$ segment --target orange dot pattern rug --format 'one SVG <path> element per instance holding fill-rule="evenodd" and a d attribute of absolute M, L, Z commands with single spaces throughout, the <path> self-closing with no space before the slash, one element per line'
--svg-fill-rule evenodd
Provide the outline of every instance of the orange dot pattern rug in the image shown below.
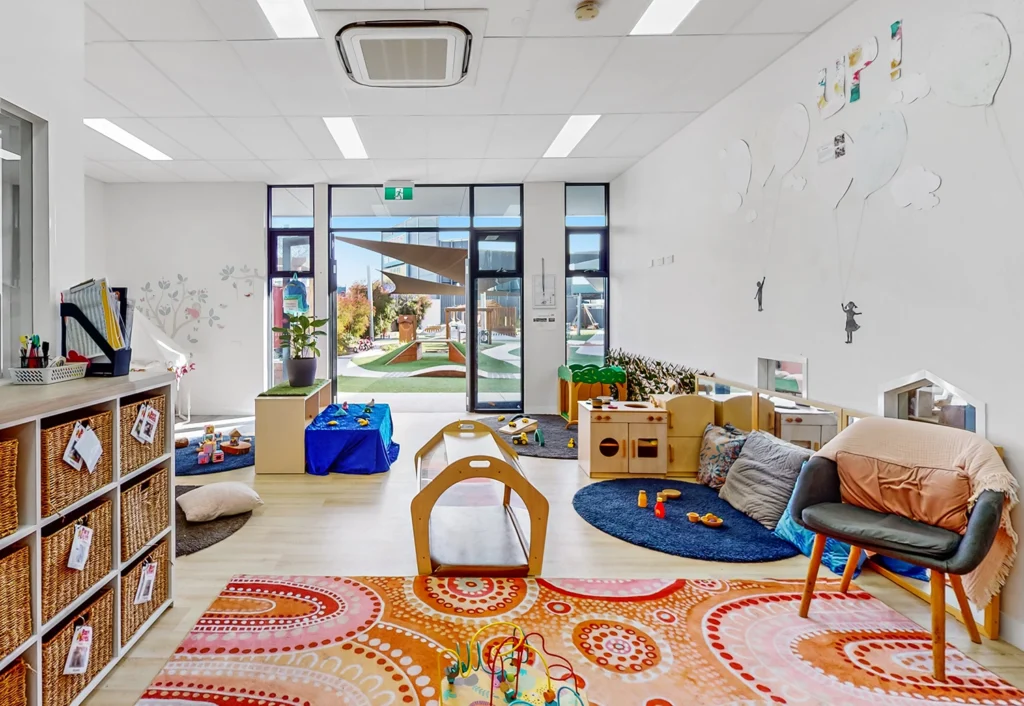
<path fill-rule="evenodd" d="M 512 579 L 368 577 L 364 578 L 241 576 L 234 578 L 200 620 L 138 703 L 142 706 L 187 706 L 198 704 L 277 706 L 488 706 L 489 678 L 475 675 L 456 681 L 458 700 L 442 695 L 437 658 L 442 649 L 467 642 L 480 627 L 501 619 L 542 634 L 546 651 L 566 658 L 590 706 L 677 706 L 731 704 L 912 704 L 929 703 L 1024 704 L 1024 693 L 950 647 L 947 651 L 947 684 L 932 680 L 930 634 L 856 587 L 844 596 L 836 591 L 836 582 L 820 581 L 808 621 L 797 617 L 802 581 Z M 567 666 L 551 670 L 560 685 L 571 679 Z M 565 693 L 559 706 L 576 706 L 576 699 Z M 497 693 L 493 704 L 506 703 Z"/>

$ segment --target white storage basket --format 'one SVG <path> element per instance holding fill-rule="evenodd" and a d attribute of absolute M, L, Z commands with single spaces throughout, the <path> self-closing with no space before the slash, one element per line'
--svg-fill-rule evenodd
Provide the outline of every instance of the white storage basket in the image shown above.
<path fill-rule="evenodd" d="M 10 373 L 12 380 L 16 384 L 43 385 L 79 379 L 85 376 L 88 363 L 82 362 L 78 363 L 68 363 L 62 366 L 42 368 L 11 368 Z"/>

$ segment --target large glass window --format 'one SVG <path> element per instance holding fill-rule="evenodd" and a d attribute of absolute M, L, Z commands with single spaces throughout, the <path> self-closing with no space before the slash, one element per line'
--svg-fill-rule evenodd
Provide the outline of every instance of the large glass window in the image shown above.
<path fill-rule="evenodd" d="M 314 191 L 312 186 L 294 187 L 270 187 L 268 194 L 268 299 L 270 327 L 285 327 L 291 315 L 314 313 L 314 281 L 313 276 L 314 256 L 313 205 Z M 287 378 L 286 368 L 289 351 L 282 345 L 279 334 L 270 331 L 269 335 L 271 348 L 269 377 L 271 385 L 279 384 Z"/>
<path fill-rule="evenodd" d="M 604 184 L 570 185 L 566 185 L 566 363 L 604 365 L 608 348 L 607 332 L 608 326 L 608 187 Z"/>
<path fill-rule="evenodd" d="M 33 334 L 32 228 L 33 202 L 32 179 L 32 124 L 5 110 L 0 110 L 0 209 L 0 278 L 2 282 L 2 299 L 0 303 L 0 375 L 8 368 L 20 366 L 20 336 Z"/>

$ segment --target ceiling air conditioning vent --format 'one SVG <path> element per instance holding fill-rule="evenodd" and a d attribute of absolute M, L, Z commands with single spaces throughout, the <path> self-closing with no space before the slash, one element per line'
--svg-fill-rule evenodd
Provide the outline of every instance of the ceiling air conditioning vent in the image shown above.
<path fill-rule="evenodd" d="M 336 36 L 336 41 L 345 69 L 352 80 L 362 85 L 374 87 L 439 87 L 456 85 L 465 78 L 469 70 L 472 36 L 465 27 L 452 22 L 440 21 L 366 21 L 345 25 Z"/>

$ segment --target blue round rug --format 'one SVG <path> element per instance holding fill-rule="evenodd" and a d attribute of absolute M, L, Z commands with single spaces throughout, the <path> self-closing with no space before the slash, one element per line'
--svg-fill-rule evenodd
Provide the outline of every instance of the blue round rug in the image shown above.
<path fill-rule="evenodd" d="M 246 435 L 250 440 L 252 447 L 248 453 L 240 455 L 225 454 L 223 462 L 218 463 L 198 464 L 198 442 L 202 438 L 202 434 L 195 436 L 189 437 L 189 447 L 175 450 L 175 476 L 190 476 L 217 473 L 255 465 L 255 450 L 256 444 L 254 435 Z"/>
<path fill-rule="evenodd" d="M 597 482 L 579 490 L 573 498 L 573 505 L 579 515 L 590 524 L 608 534 L 635 545 L 678 556 L 711 561 L 745 563 L 774 561 L 795 556 L 799 553 L 792 545 L 776 536 L 758 522 L 735 509 L 719 497 L 716 491 L 699 484 L 647 478 L 631 478 Z M 657 492 L 669 488 L 681 490 L 681 498 L 666 501 L 666 517 L 660 520 L 654 516 L 654 506 Z M 688 521 L 687 513 L 692 511 L 701 515 L 710 512 L 724 519 L 724 525 L 716 529 Z M 646 489 L 649 507 L 642 509 L 637 507 L 638 492 Z"/>

